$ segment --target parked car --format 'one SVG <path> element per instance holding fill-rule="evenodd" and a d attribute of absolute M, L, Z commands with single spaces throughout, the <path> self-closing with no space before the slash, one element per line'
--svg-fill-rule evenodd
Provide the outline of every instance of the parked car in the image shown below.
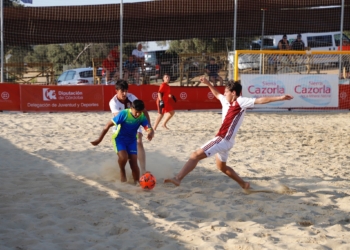
<path fill-rule="evenodd" d="M 162 79 L 164 74 L 165 73 L 171 74 L 170 75 L 170 80 L 172 81 L 176 80 L 179 76 L 178 63 L 178 54 L 170 52 L 168 52 L 165 50 L 161 50 L 157 51 L 153 51 L 145 52 L 145 74 L 151 78 L 149 79 Z"/>
<path fill-rule="evenodd" d="M 93 68 L 79 68 L 75 69 L 71 69 L 64 72 L 58 77 L 57 81 L 57 85 L 91 85 L 94 83 L 93 74 Z M 102 77 L 102 69 L 98 69 L 96 73 L 98 74 L 96 75 Z"/>

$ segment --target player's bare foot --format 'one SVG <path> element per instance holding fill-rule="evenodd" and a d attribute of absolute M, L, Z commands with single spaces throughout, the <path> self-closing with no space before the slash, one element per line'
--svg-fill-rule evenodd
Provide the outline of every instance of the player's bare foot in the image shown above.
<path fill-rule="evenodd" d="M 164 183 L 171 183 L 177 186 L 181 185 L 180 184 L 180 181 L 175 178 L 168 178 L 170 179 L 166 179 L 165 178 Z"/>
<path fill-rule="evenodd" d="M 165 125 L 162 125 L 163 128 L 167 130 L 171 130 Z"/>
<path fill-rule="evenodd" d="M 128 180 L 124 177 L 121 177 L 121 182 L 126 182 Z"/>
<path fill-rule="evenodd" d="M 250 189 L 250 183 L 249 182 L 245 182 L 242 187 L 242 188 L 248 190 L 246 189 Z"/>

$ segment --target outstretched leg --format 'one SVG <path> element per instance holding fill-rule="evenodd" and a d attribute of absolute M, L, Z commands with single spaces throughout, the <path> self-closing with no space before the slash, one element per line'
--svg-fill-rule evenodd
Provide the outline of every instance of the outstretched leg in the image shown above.
<path fill-rule="evenodd" d="M 245 182 L 242 178 L 240 178 L 234 170 L 230 167 L 226 165 L 226 162 L 223 162 L 218 159 L 218 156 L 216 156 L 216 162 L 217 168 L 232 179 L 236 181 L 243 189 L 248 189 L 250 188 L 250 184 L 249 182 Z"/>
<path fill-rule="evenodd" d="M 142 133 L 137 133 L 137 156 L 140 166 L 141 171 L 141 175 L 145 173 L 146 171 L 146 157 L 145 150 L 143 145 L 142 138 L 143 137 Z"/>
<path fill-rule="evenodd" d="M 171 111 L 167 113 L 166 112 L 166 116 L 162 126 L 163 127 L 167 129 L 169 129 L 166 125 L 169 120 L 174 116 L 175 112 L 176 111 Z"/>
<path fill-rule="evenodd" d="M 166 179 L 165 178 L 164 183 L 172 183 L 177 186 L 179 186 L 181 182 L 182 179 L 196 167 L 199 161 L 207 157 L 203 150 L 204 149 L 199 149 L 194 152 L 191 155 L 189 159 L 185 164 L 177 175 L 173 178 Z"/>
<path fill-rule="evenodd" d="M 120 170 L 120 174 L 121 182 L 125 182 L 127 181 L 125 167 L 127 163 L 128 159 L 128 155 L 126 150 L 122 150 L 118 152 L 118 163 Z"/>

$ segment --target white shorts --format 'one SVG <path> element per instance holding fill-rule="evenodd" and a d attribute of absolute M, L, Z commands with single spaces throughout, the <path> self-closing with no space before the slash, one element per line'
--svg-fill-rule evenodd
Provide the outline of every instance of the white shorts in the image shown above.
<path fill-rule="evenodd" d="M 235 143 L 224 139 L 221 137 L 215 137 L 215 138 L 209 141 L 203 145 L 201 147 L 206 155 L 208 156 L 206 157 L 210 157 L 216 154 L 221 162 L 226 162 L 228 158 L 228 154 L 230 149 L 233 147 L 234 144 Z"/>

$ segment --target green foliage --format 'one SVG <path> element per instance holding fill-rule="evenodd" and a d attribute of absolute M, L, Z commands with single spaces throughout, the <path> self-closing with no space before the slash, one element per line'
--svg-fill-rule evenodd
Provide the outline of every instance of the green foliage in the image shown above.
<path fill-rule="evenodd" d="M 208 53 L 227 52 L 232 46 L 232 40 L 228 39 L 220 38 L 215 38 L 203 39 L 193 38 L 195 39 L 180 40 L 176 41 L 172 41 L 170 42 L 169 51 L 175 52 L 178 53 Z"/>

